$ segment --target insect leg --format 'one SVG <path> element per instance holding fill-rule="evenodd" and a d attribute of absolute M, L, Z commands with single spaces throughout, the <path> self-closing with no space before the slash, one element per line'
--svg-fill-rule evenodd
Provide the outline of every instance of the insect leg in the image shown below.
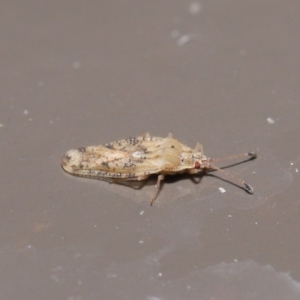
<path fill-rule="evenodd" d="M 160 186 L 161 181 L 163 181 L 165 176 L 162 174 L 161 173 L 158 177 L 156 187 L 156 191 L 154 195 L 154 196 L 151 201 L 150 206 L 152 206 L 157 197 L 159 192 Z"/>

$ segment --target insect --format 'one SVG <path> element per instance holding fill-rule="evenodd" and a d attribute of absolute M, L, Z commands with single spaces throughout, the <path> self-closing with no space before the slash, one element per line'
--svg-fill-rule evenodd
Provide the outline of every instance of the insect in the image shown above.
<path fill-rule="evenodd" d="M 195 174 L 203 172 L 220 171 L 237 183 L 242 186 L 244 190 L 253 195 L 253 188 L 247 183 L 224 170 L 214 165 L 214 162 L 222 159 L 213 159 L 206 157 L 203 153 L 203 147 L 198 142 L 193 149 L 174 139 L 171 133 L 165 138 L 151 136 L 148 132 L 145 135 L 117 141 L 103 145 L 83 147 L 67 151 L 61 160 L 62 168 L 67 172 L 73 175 L 105 180 L 112 182 L 120 183 L 128 181 L 139 181 L 144 180 L 153 174 L 158 174 L 156 190 L 150 204 L 152 206 L 158 195 L 161 183 L 164 179 L 166 175 L 171 175 L 183 173 Z M 228 157 L 223 159 L 229 159 L 245 157 L 249 159 L 253 159 L 257 156 L 255 152 L 250 152 Z"/>

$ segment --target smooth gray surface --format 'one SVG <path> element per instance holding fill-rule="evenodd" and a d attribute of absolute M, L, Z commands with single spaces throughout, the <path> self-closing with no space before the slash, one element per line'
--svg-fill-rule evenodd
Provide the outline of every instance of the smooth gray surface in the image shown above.
<path fill-rule="evenodd" d="M 186 299 L 300 299 L 300 214 L 299 210 L 300 128 L 300 84 L 299 1 L 240 1 L 236 0 L 191 2 L 183 1 L 5 1 L 0 9 L 1 64 L 0 75 L 1 89 L 0 112 L 1 160 L 0 201 L 1 220 L 0 233 L 0 299 L 64 299 L 68 300 L 99 299 L 143 299 L 147 300 Z M 255 190 L 253 197 L 228 182 L 206 175 L 197 185 L 185 175 L 167 179 L 153 208 L 148 206 L 154 190 L 155 178 L 140 190 L 66 175 L 60 167 L 61 156 L 69 149 L 86 145 L 101 144 L 147 132 L 164 137 L 170 132 L 177 138 L 192 147 L 198 142 L 202 143 L 206 154 L 211 157 L 220 157 L 247 151 L 258 151 L 259 159 L 226 169 L 249 182 Z"/>

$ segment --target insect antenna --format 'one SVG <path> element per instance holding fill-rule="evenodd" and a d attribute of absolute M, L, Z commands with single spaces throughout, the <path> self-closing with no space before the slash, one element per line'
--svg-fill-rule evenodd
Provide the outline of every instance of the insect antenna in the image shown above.
<path fill-rule="evenodd" d="M 219 158 L 211 159 L 209 160 L 215 162 L 226 160 L 231 160 L 239 158 L 243 158 L 244 157 L 248 159 L 249 160 L 255 159 L 257 156 L 256 152 L 245 152 L 247 153 L 243 153 L 230 156 Z"/>
<path fill-rule="evenodd" d="M 225 175 L 230 178 L 232 178 L 233 182 L 235 182 L 239 184 L 241 186 L 245 186 L 242 188 L 250 194 L 253 194 L 253 189 L 250 185 L 240 178 L 237 177 L 231 173 L 228 172 L 223 169 L 218 167 L 211 163 L 212 162 L 224 160 L 233 159 L 244 157 L 249 157 L 248 161 L 249 160 L 255 159 L 257 156 L 258 155 L 254 152 L 247 152 L 249 153 L 244 153 L 226 157 L 214 159 L 210 159 L 209 162 L 209 166 L 208 171 L 219 171 Z"/>

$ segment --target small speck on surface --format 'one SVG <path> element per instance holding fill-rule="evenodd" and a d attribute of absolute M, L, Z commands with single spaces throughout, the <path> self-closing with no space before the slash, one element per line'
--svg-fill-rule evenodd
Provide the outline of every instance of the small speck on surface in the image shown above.
<path fill-rule="evenodd" d="M 192 2 L 189 6 L 189 11 L 191 15 L 196 15 L 200 13 L 202 8 L 200 3 L 198 2 Z"/>
<path fill-rule="evenodd" d="M 189 40 L 190 42 L 191 37 L 188 35 L 184 35 L 182 36 L 177 40 L 177 44 L 178 46 L 182 46 L 188 42 Z"/>
<path fill-rule="evenodd" d="M 223 187 L 219 187 L 219 191 L 222 193 L 225 193 L 226 191 Z"/>
<path fill-rule="evenodd" d="M 73 64 L 72 65 L 74 69 L 79 69 L 81 65 L 80 62 L 73 62 Z"/>
<path fill-rule="evenodd" d="M 148 295 L 147 300 L 162 300 L 162 299 L 155 296 L 149 296 Z"/>
<path fill-rule="evenodd" d="M 275 122 L 275 120 L 270 117 L 269 117 L 265 120 L 267 120 L 268 124 L 274 124 Z"/>

